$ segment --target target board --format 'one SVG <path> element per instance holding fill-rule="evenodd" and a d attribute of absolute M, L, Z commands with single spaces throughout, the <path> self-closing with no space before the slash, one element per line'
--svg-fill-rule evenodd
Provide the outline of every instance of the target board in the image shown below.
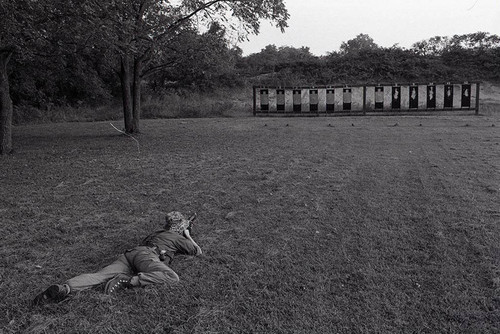
<path fill-rule="evenodd" d="M 480 82 L 451 83 L 428 83 L 353 85 L 335 85 L 316 87 L 311 86 L 303 87 L 279 87 L 253 86 L 253 104 L 254 114 L 291 114 L 306 115 L 356 113 L 404 112 L 470 110 L 475 110 L 477 115 L 479 108 L 479 102 Z"/>

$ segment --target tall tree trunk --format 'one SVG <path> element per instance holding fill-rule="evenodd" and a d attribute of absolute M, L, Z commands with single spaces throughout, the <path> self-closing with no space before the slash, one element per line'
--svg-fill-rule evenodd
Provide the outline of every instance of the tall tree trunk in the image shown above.
<path fill-rule="evenodd" d="M 134 60 L 133 95 L 133 124 L 134 132 L 139 133 L 140 129 L 139 124 L 141 112 L 141 79 L 142 65 L 142 60 L 143 59 L 139 58 Z"/>
<path fill-rule="evenodd" d="M 134 132 L 132 108 L 131 80 L 130 65 L 128 56 L 122 56 L 121 59 L 120 76 L 122 92 L 123 108 L 124 117 L 125 133 L 132 133 Z"/>
<path fill-rule="evenodd" d="M 12 152 L 12 116 L 13 112 L 12 101 L 10 97 L 9 84 L 7 69 L 7 65 L 13 53 L 13 50 L 0 50 L 0 154 L 8 154 Z"/>

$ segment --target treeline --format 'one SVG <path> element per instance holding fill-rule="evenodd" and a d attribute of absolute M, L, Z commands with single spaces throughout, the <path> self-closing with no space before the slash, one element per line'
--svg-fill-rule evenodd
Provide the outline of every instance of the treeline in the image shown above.
<path fill-rule="evenodd" d="M 339 51 L 321 57 L 313 56 L 307 47 L 299 48 L 268 46 L 260 52 L 241 59 L 238 63 L 237 71 L 254 83 L 287 85 L 291 85 L 359 83 L 436 81 L 471 80 L 485 80 L 498 81 L 500 77 L 500 37 L 481 32 L 449 37 L 435 37 L 416 43 L 408 50 L 395 45 L 389 48 L 380 47 L 368 35 L 362 34 L 342 44 Z"/>
<path fill-rule="evenodd" d="M 318 85 L 352 83 L 483 80 L 500 81 L 500 37 L 483 32 L 447 37 L 435 37 L 415 43 L 409 50 L 396 45 L 389 48 L 379 47 L 370 36 L 363 34 L 343 43 L 338 51 L 322 56 L 313 55 L 307 47 L 302 48 L 267 46 L 258 53 L 243 56 L 240 48 L 228 45 L 224 28 L 215 22 L 204 34 L 185 28 L 168 47 L 168 57 L 162 56 L 162 62 L 155 66 L 150 64 L 150 71 L 143 81 L 143 96 L 159 96 L 172 91 L 181 94 L 192 92 L 208 92 L 222 88 L 247 88 L 253 84 L 276 85 Z M 45 53 L 41 50 L 31 57 L 13 58 L 9 70 L 11 87 L 10 92 L 15 106 L 31 106 L 42 109 L 61 105 L 78 106 L 83 105 L 97 106 L 121 97 L 120 77 L 109 63 L 109 57 L 102 57 L 107 51 L 105 46 L 100 50 L 82 48 L 69 53 L 66 43 L 64 52 L 58 52 L 53 41 L 49 52 Z"/>

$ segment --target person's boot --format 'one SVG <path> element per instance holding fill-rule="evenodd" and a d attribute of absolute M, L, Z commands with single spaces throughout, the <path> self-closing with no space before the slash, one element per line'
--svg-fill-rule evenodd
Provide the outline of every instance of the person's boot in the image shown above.
<path fill-rule="evenodd" d="M 70 294 L 70 290 L 69 286 L 65 285 L 52 285 L 44 291 L 35 297 L 32 303 L 34 305 L 44 305 L 50 303 L 56 303 L 60 302 L 66 298 Z"/>
<path fill-rule="evenodd" d="M 131 283 L 131 281 L 132 277 L 128 275 L 124 274 L 119 274 L 115 276 L 115 277 L 108 281 L 105 287 L 105 293 L 108 294 L 113 294 L 121 290 L 131 288 L 134 286 Z"/>

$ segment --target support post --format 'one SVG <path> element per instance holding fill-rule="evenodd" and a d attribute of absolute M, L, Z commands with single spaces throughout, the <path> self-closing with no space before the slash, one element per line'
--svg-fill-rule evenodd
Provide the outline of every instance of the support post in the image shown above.
<path fill-rule="evenodd" d="M 256 116 L 256 88 L 257 87 L 253 86 L 253 115 Z"/>
<path fill-rule="evenodd" d="M 363 108 L 362 106 L 363 110 L 363 115 L 366 115 L 366 86 L 363 86 Z"/>
<path fill-rule="evenodd" d="M 476 99 L 475 114 L 477 115 L 479 114 L 479 110 L 480 102 L 479 104 L 480 94 L 480 84 L 478 81 L 476 84 Z"/>

